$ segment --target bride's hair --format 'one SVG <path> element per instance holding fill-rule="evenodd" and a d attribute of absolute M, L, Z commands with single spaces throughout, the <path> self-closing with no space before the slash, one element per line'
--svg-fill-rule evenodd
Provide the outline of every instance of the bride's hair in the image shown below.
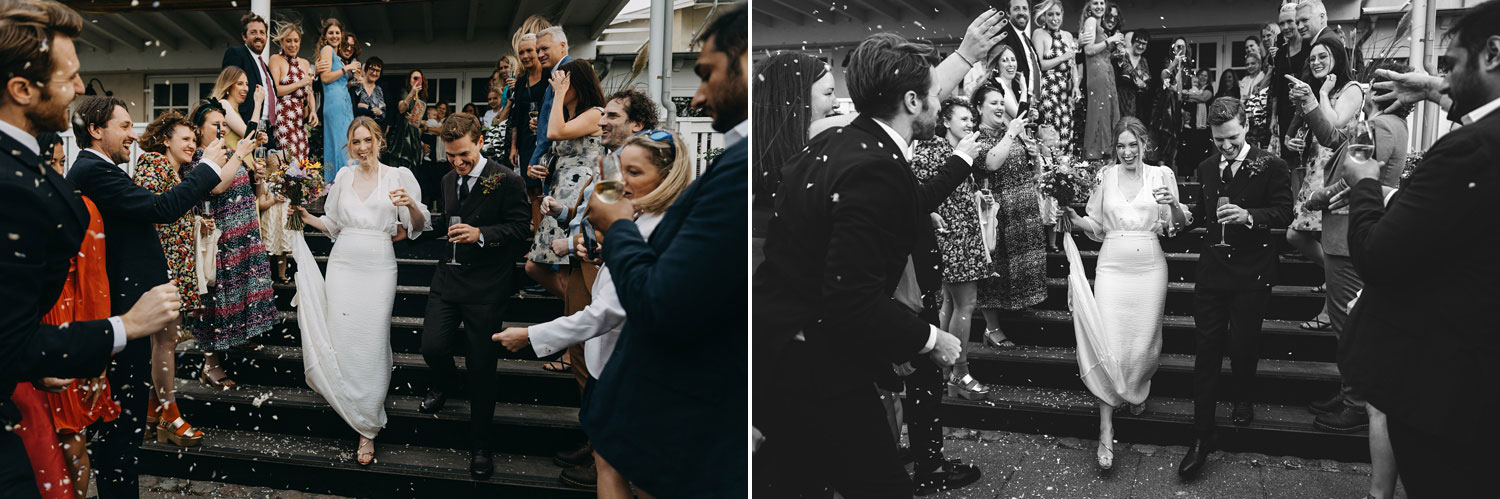
<path fill-rule="evenodd" d="M 1139 154 L 1141 158 L 1145 158 L 1153 148 L 1151 137 L 1146 127 L 1140 119 L 1132 116 L 1126 116 L 1119 121 L 1114 128 L 1114 137 L 1117 142 L 1121 134 L 1128 132 L 1135 136 L 1139 142 L 1141 150 Z M 1114 155 L 1114 159 L 1117 164 L 1121 161 L 1118 155 L 1118 150 L 1116 147 Z"/>
<path fill-rule="evenodd" d="M 385 140 L 380 126 L 370 116 L 361 116 L 354 119 L 349 126 L 345 143 L 352 142 L 356 130 L 360 128 L 367 129 L 376 143 L 377 155 L 379 150 L 384 146 Z M 354 159 L 352 149 L 347 148 L 346 154 L 351 160 Z"/>

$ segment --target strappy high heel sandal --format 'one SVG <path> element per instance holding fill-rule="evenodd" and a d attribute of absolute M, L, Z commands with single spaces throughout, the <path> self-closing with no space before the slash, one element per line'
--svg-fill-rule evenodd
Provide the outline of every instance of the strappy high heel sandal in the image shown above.
<path fill-rule="evenodd" d="M 194 447 L 200 445 L 204 437 L 203 432 L 188 424 L 181 416 L 178 404 L 173 403 L 167 406 L 164 410 L 155 432 L 155 438 L 158 443 L 169 443 L 181 447 Z"/>
<path fill-rule="evenodd" d="M 989 388 L 981 384 L 974 379 L 970 375 L 966 374 L 961 378 L 951 378 L 947 383 L 947 389 L 949 397 L 960 397 L 967 400 L 985 400 L 990 392 Z"/>
<path fill-rule="evenodd" d="M 375 456 L 375 449 L 374 440 L 361 436 L 357 452 L 357 463 L 361 466 L 368 466 L 377 462 Z"/>
<path fill-rule="evenodd" d="M 1104 439 L 1102 433 L 1097 452 L 1098 464 L 1102 470 L 1108 470 L 1112 468 L 1114 454 L 1113 449 L 1113 433 L 1111 430 L 1110 439 Z"/>
<path fill-rule="evenodd" d="M 997 348 L 1008 349 L 1016 348 L 1017 346 L 1014 342 L 1004 335 L 1004 333 L 999 329 L 987 329 L 984 334 L 984 341 L 986 346 L 992 346 Z M 993 335 L 998 332 L 1002 337 L 1002 339 L 997 341 Z"/>
<path fill-rule="evenodd" d="M 199 379 L 201 382 L 208 386 L 224 390 L 233 388 L 237 385 L 236 381 L 220 368 L 216 368 L 224 375 L 216 379 L 210 377 L 209 373 L 212 369 L 206 368 L 200 370 Z"/>

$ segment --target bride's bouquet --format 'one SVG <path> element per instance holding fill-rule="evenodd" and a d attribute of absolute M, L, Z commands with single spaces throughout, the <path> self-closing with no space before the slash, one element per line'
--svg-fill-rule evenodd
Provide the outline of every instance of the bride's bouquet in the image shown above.
<path fill-rule="evenodd" d="M 1060 208 L 1065 209 L 1076 203 L 1081 203 L 1087 200 L 1097 181 L 1095 167 L 1088 162 L 1075 162 L 1064 156 L 1053 167 L 1044 169 L 1038 176 L 1037 181 L 1041 194 L 1056 201 Z M 1060 209 L 1056 215 L 1062 222 L 1066 221 L 1065 212 Z"/>
<path fill-rule="evenodd" d="M 323 195 L 326 185 L 324 181 L 321 162 L 303 159 L 298 162 L 289 165 L 284 174 L 280 176 L 280 185 L 282 193 L 288 200 L 291 207 L 299 207 Z M 300 216 L 289 216 L 286 228 L 290 230 L 301 231 L 305 224 Z"/>

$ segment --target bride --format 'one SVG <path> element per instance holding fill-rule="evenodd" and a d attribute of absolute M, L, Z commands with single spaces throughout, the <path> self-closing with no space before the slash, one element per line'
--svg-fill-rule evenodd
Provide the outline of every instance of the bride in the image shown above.
<path fill-rule="evenodd" d="M 1089 216 L 1081 217 L 1072 209 L 1065 210 L 1070 222 L 1091 239 L 1102 242 L 1092 294 L 1073 237 L 1065 238 L 1065 249 L 1070 264 L 1069 293 L 1074 319 L 1081 376 L 1090 392 L 1099 399 L 1100 416 L 1099 466 L 1109 470 L 1113 459 L 1113 409 L 1123 406 L 1136 416 L 1143 412 L 1161 347 L 1161 332 L 1168 277 L 1166 261 L 1158 239 L 1169 223 L 1175 228 L 1189 224 L 1189 215 L 1177 201 L 1178 186 L 1171 168 L 1143 164 L 1142 159 L 1149 148 L 1147 128 L 1136 117 L 1125 117 L 1114 127 L 1116 164 L 1102 168 L 1086 208 Z"/>
<path fill-rule="evenodd" d="M 348 130 L 348 150 L 353 163 L 339 170 L 327 195 L 325 216 L 315 217 L 298 206 L 303 221 L 329 235 L 335 242 L 328 259 L 326 281 L 317 271 L 318 265 L 299 232 L 294 247 L 297 293 L 295 298 L 307 381 L 360 436 L 357 460 L 363 466 L 374 461 L 374 438 L 387 421 L 384 404 L 392 369 L 392 353 L 389 341 L 390 317 L 395 295 L 397 270 L 392 243 L 431 229 L 427 208 L 419 202 L 421 189 L 410 170 L 381 164 L 378 155 L 384 140 L 379 127 L 370 117 L 355 118 Z"/>

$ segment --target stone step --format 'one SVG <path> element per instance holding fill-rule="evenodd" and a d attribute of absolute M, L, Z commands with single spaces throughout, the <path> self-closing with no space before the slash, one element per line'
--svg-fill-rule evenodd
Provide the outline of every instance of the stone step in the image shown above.
<path fill-rule="evenodd" d="M 1083 390 L 1075 349 L 1066 347 L 1020 346 L 1008 349 L 993 348 L 970 343 L 968 353 L 971 374 L 981 382 L 1009 385 L 1070 390 Z M 1323 362 L 1259 359 L 1255 387 L 1250 396 L 1250 401 L 1294 405 L 1304 405 L 1315 400 L 1325 400 L 1337 391 L 1340 380 L 1336 363 Z M 1188 398 L 1193 396 L 1194 355 L 1164 353 L 1159 356 L 1159 367 L 1151 381 L 1151 392 L 1162 396 Z M 1223 361 L 1219 383 L 1221 400 L 1230 400 L 1234 386 L 1230 361 L 1227 357 Z"/>
<path fill-rule="evenodd" d="M 976 430 L 1001 430 L 1054 435 L 1090 440 L 1098 440 L 1099 415 L 1098 400 L 1081 387 L 1074 389 L 1057 389 L 1023 385 L 992 385 L 988 399 L 977 401 L 948 397 L 943 400 L 942 419 L 944 425 L 960 432 Z M 1312 424 L 1314 416 L 1299 404 L 1255 403 L 1256 418 L 1250 425 L 1243 427 L 1232 425 L 1230 403 L 1220 402 L 1214 422 L 1224 451 L 1358 462 L 1369 462 L 1367 432 L 1336 434 L 1316 430 Z M 1136 417 L 1118 409 L 1113 416 L 1117 452 L 1125 444 L 1189 446 L 1194 438 L 1192 398 L 1161 396 L 1153 390 L 1144 413 Z"/>
<path fill-rule="evenodd" d="M 183 449 L 169 444 L 146 443 L 142 449 L 142 471 L 149 474 L 191 479 L 205 479 L 249 485 L 366 497 L 441 497 L 494 496 L 536 498 L 564 497 L 579 498 L 593 497 L 595 492 L 568 488 L 557 480 L 562 469 L 553 464 L 550 457 L 502 453 L 494 455 L 495 474 L 485 480 L 475 480 L 468 474 L 469 454 L 468 450 L 421 445 L 386 444 L 377 439 L 377 461 L 365 468 L 355 461 L 357 439 L 352 431 L 334 436 L 307 436 L 236 430 L 205 426 L 205 430 L 215 436 L 197 447 Z"/>
<path fill-rule="evenodd" d="M 1259 338 L 1261 359 L 1301 360 L 1334 362 L 1338 340 L 1332 331 L 1313 331 L 1299 328 L 1297 321 L 1277 320 L 1264 320 Z M 1026 345 L 1060 347 L 1074 347 L 1076 343 L 1072 314 L 1064 310 L 1027 310 L 1002 315 L 998 324 L 1008 337 L 1019 344 Z M 1196 351 L 1197 333 L 1193 316 L 1169 315 L 1163 319 L 1163 353 L 1193 355 Z M 984 328 L 983 317 L 977 314 L 971 329 L 971 341 L 981 341 Z"/>

